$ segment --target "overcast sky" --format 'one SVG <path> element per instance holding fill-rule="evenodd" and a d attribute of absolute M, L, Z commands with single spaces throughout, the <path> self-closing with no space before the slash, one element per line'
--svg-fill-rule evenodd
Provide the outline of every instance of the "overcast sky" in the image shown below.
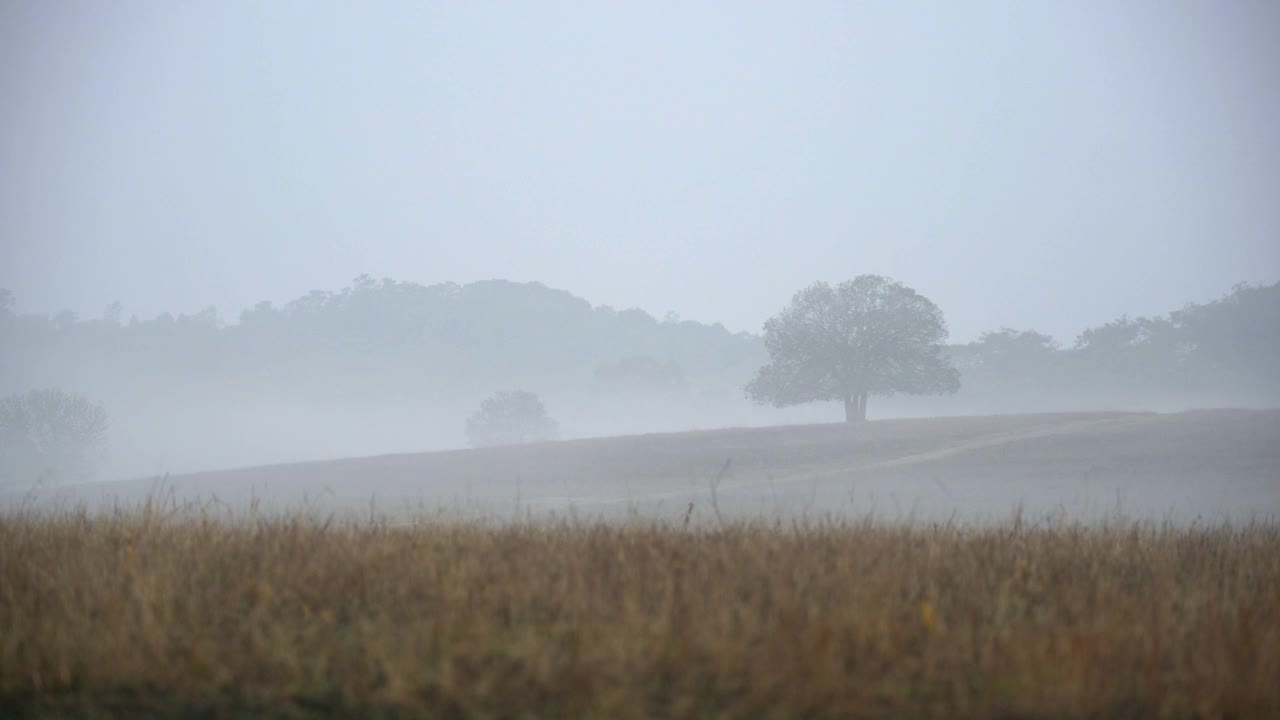
<path fill-rule="evenodd" d="M 1124 314 L 1156 314 L 1223 294 L 1239 281 L 1280 281 L 1280 2 L 736 3 L 573 3 L 69 2 L 0 2 L 0 286 L 13 290 L 24 313 L 68 308 L 95 317 L 114 299 L 142 317 L 215 305 L 227 321 L 258 300 L 285 301 L 313 289 L 339 289 L 360 273 L 426 283 L 502 278 L 538 281 L 617 308 L 633 306 L 754 331 L 804 284 L 871 273 L 892 275 L 937 301 L 960 341 L 997 326 L 1036 327 L 1069 342 L 1082 329 Z"/>

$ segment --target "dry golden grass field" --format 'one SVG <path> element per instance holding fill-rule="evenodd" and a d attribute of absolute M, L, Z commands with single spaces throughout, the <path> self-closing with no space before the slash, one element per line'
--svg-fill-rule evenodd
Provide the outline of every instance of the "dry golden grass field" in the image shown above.
<path fill-rule="evenodd" d="M 1280 717 L 1280 411 L 1223 411 L 1173 414 L 1090 414 L 885 421 L 864 424 L 725 430 L 295 464 L 175 477 L 160 488 L 150 479 L 0 497 L 0 718 L 216 717 L 637 718 L 867 718 Z"/>
<path fill-rule="evenodd" d="M 0 717 L 394 717 L 481 718 L 1280 717 L 1280 527 L 1264 522 L 1246 526 L 1102 525 L 907 526 L 862 522 L 704 526 L 584 523 L 492 525 L 425 521 L 413 525 L 273 518 L 236 520 L 153 507 L 109 517 L 74 513 L 6 515 L 0 522 Z"/>

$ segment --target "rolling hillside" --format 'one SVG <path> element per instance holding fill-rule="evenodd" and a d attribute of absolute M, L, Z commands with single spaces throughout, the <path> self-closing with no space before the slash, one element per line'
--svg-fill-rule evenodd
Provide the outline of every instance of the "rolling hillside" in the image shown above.
<path fill-rule="evenodd" d="M 1118 511 L 1126 515 L 1181 520 L 1280 516 L 1280 411 L 1225 410 L 1168 414 L 1134 413 L 1059 414 L 875 421 L 858 427 L 834 424 L 628 436 L 485 449 L 380 456 L 314 463 L 288 464 L 63 488 L 22 497 L 9 495 L 4 503 L 85 503 L 98 508 L 163 495 L 171 502 L 216 501 L 237 512 L 255 505 L 261 510 L 358 511 L 399 515 L 444 512 L 491 517 L 650 517 L 697 522 L 748 516 L 778 517 L 873 514 L 894 519 L 1007 519 L 1019 506 L 1029 519 L 1050 514 L 1094 518 Z"/>

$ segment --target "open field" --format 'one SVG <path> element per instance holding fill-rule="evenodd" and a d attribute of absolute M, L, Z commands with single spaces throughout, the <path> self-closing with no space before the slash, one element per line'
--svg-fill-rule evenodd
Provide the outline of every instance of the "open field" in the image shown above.
<path fill-rule="evenodd" d="M 966 527 L 854 524 L 729 524 L 722 528 L 621 524 L 360 523 L 276 519 L 239 523 L 154 509 L 107 516 L 25 514 L 0 518 L 0 717 L 325 717 L 542 718 L 1179 717 L 1278 717 L 1280 707 L 1280 526 L 1184 526 L 1148 524 Z"/>
<path fill-rule="evenodd" d="M 1217 411 L 1174 414 L 1079 414 L 912 420 L 653 435 L 262 467 L 8 496 L 0 510 L 0 717 L 409 717 L 690 718 L 895 717 L 1280 717 L 1280 411 Z"/>
<path fill-rule="evenodd" d="M 181 502 L 214 498 L 237 512 L 255 504 L 261 509 L 308 509 L 323 515 L 336 510 L 409 516 L 438 511 L 489 518 L 637 518 L 715 522 L 761 517 L 834 516 L 924 520 L 1003 521 L 1019 506 L 1027 517 L 1097 518 L 1118 513 L 1130 517 L 1180 521 L 1280 517 L 1280 411 L 1219 410 L 1169 414 L 1135 413 L 1061 414 L 873 421 L 857 427 L 838 424 L 690 432 L 581 440 L 525 446 L 398 455 L 282 465 L 88 485 L 0 497 L 0 504 L 129 506 L 160 494 Z"/>

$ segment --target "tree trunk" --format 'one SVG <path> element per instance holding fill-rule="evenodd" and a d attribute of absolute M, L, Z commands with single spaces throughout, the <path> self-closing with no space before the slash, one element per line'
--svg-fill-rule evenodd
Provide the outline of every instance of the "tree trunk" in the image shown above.
<path fill-rule="evenodd" d="M 846 419 L 846 423 L 858 423 L 866 420 L 867 392 L 861 392 L 855 395 L 849 395 L 844 398 L 844 404 Z"/>

